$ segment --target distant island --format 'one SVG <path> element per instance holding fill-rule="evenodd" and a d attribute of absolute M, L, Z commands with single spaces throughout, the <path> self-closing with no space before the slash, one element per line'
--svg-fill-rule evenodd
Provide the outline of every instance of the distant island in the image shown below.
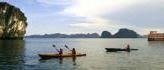
<path fill-rule="evenodd" d="M 111 33 L 107 31 L 103 31 L 101 34 L 101 37 L 99 38 L 112 38 L 112 34 Z"/>
<path fill-rule="evenodd" d="M 134 31 L 126 28 L 121 28 L 123 29 L 119 29 L 119 31 L 113 35 L 111 35 L 111 33 L 107 31 L 103 31 L 101 35 L 101 38 L 139 38 L 143 37 Z"/>
<path fill-rule="evenodd" d="M 26 38 L 141 38 L 142 36 L 138 34 L 134 31 L 126 28 L 121 28 L 123 29 L 119 29 L 119 30 L 116 34 L 112 35 L 111 33 L 107 31 L 103 31 L 100 36 L 98 33 L 94 33 L 80 34 L 68 34 L 70 35 L 66 34 L 56 33 L 52 34 L 38 35 L 34 35 L 26 36 Z"/>
<path fill-rule="evenodd" d="M 86 34 L 69 34 L 71 35 L 66 34 L 54 33 L 56 34 L 52 34 L 38 35 L 34 35 L 26 36 L 26 38 L 99 38 L 100 37 L 99 34 L 95 33 L 91 33 L 90 35 L 90 33 Z"/>
<path fill-rule="evenodd" d="M 124 29 L 120 29 L 117 33 L 112 36 L 115 38 L 137 38 L 141 36 L 134 31 L 129 29 L 123 28 Z"/>

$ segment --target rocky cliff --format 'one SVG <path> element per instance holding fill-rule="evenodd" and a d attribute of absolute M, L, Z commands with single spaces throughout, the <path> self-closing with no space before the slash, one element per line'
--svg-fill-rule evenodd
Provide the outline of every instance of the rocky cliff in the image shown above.
<path fill-rule="evenodd" d="M 18 8 L 5 2 L 0 2 L 0 39 L 23 39 L 24 36 L 26 32 L 27 23 L 26 21 L 27 19 L 22 11 Z"/>
<path fill-rule="evenodd" d="M 129 29 L 123 28 L 121 29 L 114 35 L 112 36 L 115 38 L 137 38 L 141 35 L 138 34 L 134 31 Z"/>
<path fill-rule="evenodd" d="M 111 33 L 107 31 L 103 31 L 101 34 L 101 38 L 111 38 L 112 36 L 112 34 Z"/>
<path fill-rule="evenodd" d="M 101 38 L 141 38 L 143 36 L 141 36 L 134 31 L 126 28 L 123 28 L 119 29 L 119 31 L 113 35 L 109 32 L 107 31 L 103 31 L 101 34 Z"/>

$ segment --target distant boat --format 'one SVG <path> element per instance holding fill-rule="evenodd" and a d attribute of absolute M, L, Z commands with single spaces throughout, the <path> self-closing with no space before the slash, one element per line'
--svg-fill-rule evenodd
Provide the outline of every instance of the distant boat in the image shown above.
<path fill-rule="evenodd" d="M 125 51 L 129 52 L 133 50 L 139 50 L 137 49 L 131 49 L 127 50 L 129 49 L 117 48 L 105 48 L 107 52 L 114 52 L 121 51 Z"/>
<path fill-rule="evenodd" d="M 150 34 L 148 36 L 148 41 L 164 41 L 164 33 L 157 33 L 157 31 L 150 31 Z"/>

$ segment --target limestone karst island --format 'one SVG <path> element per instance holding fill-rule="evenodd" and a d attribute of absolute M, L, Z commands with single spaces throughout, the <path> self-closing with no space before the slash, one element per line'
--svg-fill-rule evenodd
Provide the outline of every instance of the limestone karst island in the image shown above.
<path fill-rule="evenodd" d="M 6 2 L 0 2 L 0 39 L 23 39 L 24 36 L 26 32 L 27 23 L 27 19 L 23 12 L 18 8 Z"/>

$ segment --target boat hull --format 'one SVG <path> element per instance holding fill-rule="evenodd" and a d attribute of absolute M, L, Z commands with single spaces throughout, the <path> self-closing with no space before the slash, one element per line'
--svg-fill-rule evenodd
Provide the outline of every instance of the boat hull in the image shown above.
<path fill-rule="evenodd" d="M 69 54 L 61 54 L 63 55 L 56 54 L 50 53 L 52 54 L 39 54 L 40 58 L 43 59 L 55 58 L 59 58 L 70 57 L 75 57 L 86 56 L 86 54 L 82 54 L 80 53 L 75 55 Z"/>
<path fill-rule="evenodd" d="M 128 49 L 116 48 L 105 48 L 107 52 L 115 52 L 120 51 L 124 51 L 131 52 L 129 51 L 139 50 L 137 49 L 132 49 L 128 50 Z"/>

